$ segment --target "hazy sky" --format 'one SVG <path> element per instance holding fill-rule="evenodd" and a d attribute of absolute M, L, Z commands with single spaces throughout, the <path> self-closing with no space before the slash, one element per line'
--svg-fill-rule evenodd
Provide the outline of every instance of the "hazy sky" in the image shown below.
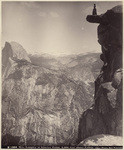
<path fill-rule="evenodd" d="M 47 53 L 56 55 L 67 54 L 77 54 L 85 52 L 89 52 L 93 51 L 96 52 L 100 52 L 100 46 L 97 41 L 97 28 L 98 24 L 91 24 L 86 21 L 86 16 L 92 13 L 93 5 L 95 3 L 97 7 L 98 14 L 105 13 L 107 9 L 111 9 L 113 7 L 123 3 L 118 1 L 112 2 L 99 2 L 101 1 L 93 2 L 95 1 L 89 2 L 33 2 L 21 2 L 2 2 L 2 46 L 4 46 L 6 40 L 9 42 L 14 41 L 20 43 L 24 47 L 28 53 Z"/>

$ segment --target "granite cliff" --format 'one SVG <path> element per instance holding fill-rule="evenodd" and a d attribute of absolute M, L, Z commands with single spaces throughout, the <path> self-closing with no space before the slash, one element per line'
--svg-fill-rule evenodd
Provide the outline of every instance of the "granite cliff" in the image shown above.
<path fill-rule="evenodd" d="M 78 136 L 78 131 L 79 119 L 83 111 L 87 110 L 89 106 L 91 106 L 93 102 L 93 92 L 91 82 L 94 82 L 94 78 L 99 71 L 99 65 L 95 68 L 96 64 L 100 64 L 96 61 L 98 60 L 98 55 L 90 54 L 90 56 L 87 55 L 87 59 L 89 65 L 94 64 L 94 67 L 89 69 L 88 72 L 86 71 L 84 75 L 90 73 L 90 79 L 92 76 L 92 81 L 88 80 L 87 84 L 82 80 L 81 71 L 76 79 L 71 70 L 71 74 L 69 74 L 71 68 L 75 69 L 74 74 L 82 67 L 87 67 L 88 63 L 85 63 L 82 59 L 77 57 L 86 57 L 86 56 L 81 56 L 64 58 L 69 60 L 62 69 L 62 59 L 58 57 L 58 60 L 52 59 L 53 64 L 51 66 L 51 56 L 50 59 L 41 57 L 38 60 L 36 56 L 29 56 L 24 49 L 20 44 L 14 42 L 10 43 L 6 42 L 5 46 L 2 51 L 3 78 L 2 89 L 2 147 L 13 146 L 47 146 L 72 145 L 76 145 L 77 140 Z M 97 71 L 92 74 L 92 70 Z M 79 63 L 72 63 L 77 61 Z M 88 61 L 90 58 L 90 62 Z"/>
<path fill-rule="evenodd" d="M 104 64 L 101 69 L 101 72 L 97 78 L 95 82 L 94 104 L 94 106 L 83 113 L 80 119 L 79 128 L 79 132 L 78 136 L 79 142 L 89 137 L 96 135 L 106 134 L 108 135 L 104 138 L 104 140 L 107 136 L 109 140 L 109 135 L 113 136 L 120 136 L 121 140 L 122 132 L 122 104 L 123 106 L 122 99 L 122 46 L 122 6 L 117 6 L 109 10 L 104 14 L 100 15 L 90 15 L 86 18 L 88 22 L 93 23 L 97 23 L 99 24 L 97 33 L 98 35 L 98 41 L 101 46 L 102 54 L 100 55 L 100 59 L 102 60 Z M 102 140 L 100 141 L 102 142 L 96 142 L 95 146 L 103 146 Z M 115 140 L 114 139 L 115 143 L 111 143 L 111 146 L 116 145 L 118 145 L 117 141 Z M 84 146 L 85 145 L 89 146 L 89 144 L 83 144 L 87 142 L 83 142 L 80 145 Z M 107 142 L 103 144 L 107 147 Z M 92 141 L 96 139 L 91 137 Z M 92 142 L 90 146 L 95 145 Z M 99 137 L 96 136 L 98 141 Z M 103 137 L 105 136 L 100 136 Z M 90 144 L 90 139 L 89 142 Z"/>
<path fill-rule="evenodd" d="M 18 62 L 21 60 L 21 62 L 22 62 L 26 64 L 31 62 L 29 57 L 28 56 L 28 55 L 24 48 L 19 44 L 15 42 L 11 42 L 11 43 L 6 42 L 4 48 L 2 50 L 2 78 L 3 82 L 4 80 L 9 73 L 10 73 L 9 70 L 14 63 L 15 62 L 19 61 Z"/>

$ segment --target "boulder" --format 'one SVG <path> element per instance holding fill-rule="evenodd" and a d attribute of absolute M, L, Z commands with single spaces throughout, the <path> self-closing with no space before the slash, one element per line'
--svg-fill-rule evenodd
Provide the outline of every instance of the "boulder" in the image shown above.
<path fill-rule="evenodd" d="M 121 82 L 122 78 L 122 69 L 121 68 L 117 70 L 116 70 L 114 74 L 114 76 L 112 80 L 112 85 L 115 89 L 119 89 L 118 88 Z"/>
<path fill-rule="evenodd" d="M 95 135 L 86 139 L 81 142 L 78 146 L 122 146 L 123 144 L 123 138 L 121 136 L 117 136 L 104 134 L 99 134 L 101 135 Z"/>

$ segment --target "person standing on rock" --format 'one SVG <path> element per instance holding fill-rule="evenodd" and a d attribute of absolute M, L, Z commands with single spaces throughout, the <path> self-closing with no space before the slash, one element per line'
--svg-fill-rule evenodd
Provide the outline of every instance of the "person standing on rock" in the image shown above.
<path fill-rule="evenodd" d="M 94 4 L 94 6 L 93 10 L 92 15 L 97 15 L 96 4 Z"/>

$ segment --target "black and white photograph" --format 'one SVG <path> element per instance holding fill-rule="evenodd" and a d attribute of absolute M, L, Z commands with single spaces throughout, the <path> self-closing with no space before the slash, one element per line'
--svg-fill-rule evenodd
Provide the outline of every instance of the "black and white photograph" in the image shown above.
<path fill-rule="evenodd" d="M 66 149 L 70 148 L 85 149 L 123 149 L 123 61 L 123 1 L 102 1 L 97 1 L 1 1 L 1 149 L 55 149 Z"/>

